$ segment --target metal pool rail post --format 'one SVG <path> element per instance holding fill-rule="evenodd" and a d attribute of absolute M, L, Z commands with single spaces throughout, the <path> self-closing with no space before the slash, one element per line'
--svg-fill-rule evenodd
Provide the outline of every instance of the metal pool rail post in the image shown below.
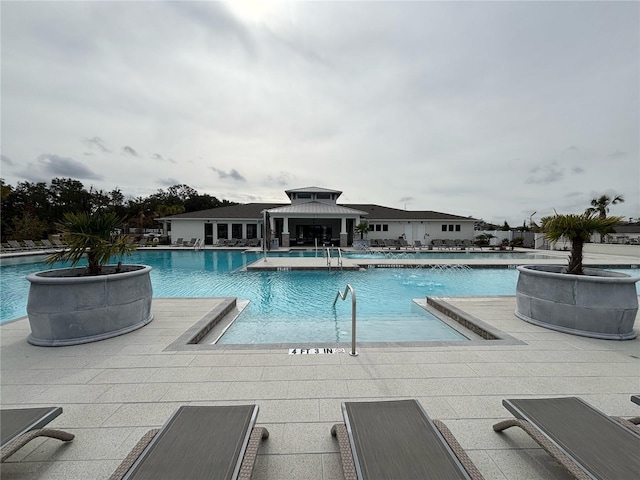
<path fill-rule="evenodd" d="M 356 347 L 356 295 L 354 290 L 350 284 L 347 284 L 344 293 L 338 291 L 334 300 L 333 304 L 334 308 L 339 296 L 343 300 L 345 300 L 348 292 L 351 291 L 352 305 L 352 342 L 350 356 L 357 356 Z"/>

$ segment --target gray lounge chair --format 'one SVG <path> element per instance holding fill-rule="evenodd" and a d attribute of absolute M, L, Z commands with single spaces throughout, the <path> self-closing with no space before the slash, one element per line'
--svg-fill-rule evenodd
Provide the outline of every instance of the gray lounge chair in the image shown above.
<path fill-rule="evenodd" d="M 22 245 L 16 240 L 7 240 L 7 242 L 11 248 L 15 251 L 21 251 L 25 250 L 25 247 Z"/>
<path fill-rule="evenodd" d="M 61 407 L 44 407 L 42 408 L 4 409 L 0 411 L 1 462 L 3 462 L 14 453 L 31 440 L 37 437 L 46 437 L 55 438 L 64 441 L 70 441 L 74 438 L 73 434 L 58 430 L 42 428 L 63 412 Z"/>
<path fill-rule="evenodd" d="M 184 242 L 183 237 L 179 237 L 176 241 L 171 244 L 171 246 L 183 246 Z"/>
<path fill-rule="evenodd" d="M 338 438 L 345 480 L 376 479 L 482 479 L 483 477 L 445 425 L 437 420 L 431 420 L 416 399 L 392 401 L 360 402 L 346 402 L 341 405 L 345 424 L 335 424 L 331 430 L 332 435 Z"/>
<path fill-rule="evenodd" d="M 640 405 L 640 395 L 633 395 L 632 394 L 631 399 L 632 402 L 637 404 Z"/>
<path fill-rule="evenodd" d="M 110 480 L 133 479 L 152 479 L 157 480 L 168 479 L 211 480 L 250 479 L 252 473 L 261 439 L 267 439 L 269 434 L 265 427 L 255 427 L 258 411 L 257 405 L 236 405 L 232 406 L 182 406 L 176 411 L 162 428 L 149 431 L 137 444 L 110 478 Z"/>
<path fill-rule="evenodd" d="M 628 421 L 617 417 L 610 417 L 576 397 L 528 399 L 504 399 L 503 404 L 516 418 L 497 423 L 492 427 L 497 433 L 513 426 L 518 426 L 559 462 L 565 470 L 578 479 L 628 479 L 640 477 L 640 428 Z"/>
<path fill-rule="evenodd" d="M 42 248 L 38 246 L 38 244 L 37 246 L 33 240 L 24 240 L 24 243 L 27 249 L 30 250 L 38 250 Z"/>

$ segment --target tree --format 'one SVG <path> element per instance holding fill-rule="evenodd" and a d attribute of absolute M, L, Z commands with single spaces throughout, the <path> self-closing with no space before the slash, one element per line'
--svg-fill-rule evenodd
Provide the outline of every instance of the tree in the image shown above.
<path fill-rule="evenodd" d="M 112 256 L 129 254 L 135 247 L 125 235 L 116 235 L 115 231 L 120 228 L 124 220 L 118 217 L 112 212 L 99 211 L 94 213 L 83 212 L 79 213 L 66 213 L 63 220 L 57 224 L 63 235 L 68 247 L 53 254 L 46 259 L 46 263 L 54 263 L 59 260 L 70 261 L 73 268 L 86 253 L 89 275 L 100 275 L 102 266 L 106 265 Z"/>
<path fill-rule="evenodd" d="M 599 217 L 603 219 L 607 217 L 610 205 L 614 205 L 618 203 L 623 203 L 624 199 L 622 195 L 617 195 L 612 199 L 607 194 L 592 199 L 591 202 L 592 207 L 586 209 L 585 214 L 592 215 L 590 214 L 598 213 Z M 601 237 L 600 242 L 604 243 L 605 235 L 613 231 L 613 227 L 601 231 Z"/>
<path fill-rule="evenodd" d="M 366 222 L 360 222 L 355 228 L 355 233 L 359 233 L 360 235 L 360 239 L 363 239 L 364 234 L 368 233 L 369 229 L 369 224 Z"/>
<path fill-rule="evenodd" d="M 590 238 L 592 234 L 605 232 L 621 221 L 623 217 L 604 217 L 596 216 L 595 213 L 589 214 L 585 213 L 581 215 L 572 214 L 556 215 L 542 218 L 540 227 L 546 239 L 555 242 L 564 237 L 571 241 L 571 252 L 566 273 L 579 275 L 583 275 L 583 246 Z"/>
<path fill-rule="evenodd" d="M 511 228 L 507 222 L 506 219 L 502 227 L 501 228 L 502 231 L 510 231 L 511 229 Z"/>
<path fill-rule="evenodd" d="M 595 198 L 591 199 L 591 207 L 587 208 L 585 212 L 586 214 L 590 215 L 597 212 L 600 218 L 606 218 L 607 214 L 610 209 L 610 205 L 615 205 L 619 203 L 623 203 L 624 199 L 623 195 L 616 195 L 613 199 L 609 196 L 605 194 Z"/>

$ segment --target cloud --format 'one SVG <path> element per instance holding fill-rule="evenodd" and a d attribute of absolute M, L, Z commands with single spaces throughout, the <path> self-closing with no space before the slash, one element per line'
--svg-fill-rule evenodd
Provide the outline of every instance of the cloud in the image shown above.
<path fill-rule="evenodd" d="M 63 157 L 53 154 L 43 154 L 38 157 L 37 161 L 44 173 L 54 176 L 58 176 L 82 179 L 88 179 L 99 180 L 103 179 L 103 176 L 95 173 L 83 164 L 71 158 Z"/>
<path fill-rule="evenodd" d="M 161 154 L 157 153 L 153 153 L 151 156 L 151 158 L 156 160 L 167 161 L 171 163 L 177 163 L 176 161 L 171 158 L 164 158 Z"/>
<path fill-rule="evenodd" d="M 295 176 L 287 172 L 282 171 L 276 176 L 268 175 L 266 182 L 267 185 L 272 185 L 274 184 L 283 187 L 288 186 L 291 182 L 295 180 Z"/>
<path fill-rule="evenodd" d="M 617 150 L 608 155 L 611 158 L 622 158 L 627 156 L 627 153 L 623 151 Z"/>
<path fill-rule="evenodd" d="M 112 151 L 106 147 L 103 140 L 101 138 L 96 136 L 97 137 L 83 139 L 83 142 L 91 148 L 96 148 L 100 151 L 104 153 L 109 153 Z"/>
<path fill-rule="evenodd" d="M 234 169 L 233 169 L 228 173 L 214 167 L 210 167 L 211 169 L 212 170 L 218 174 L 219 178 L 223 179 L 231 177 L 234 180 L 239 181 L 246 182 L 246 179 L 238 172 Z"/>
<path fill-rule="evenodd" d="M 172 178 L 168 178 L 164 179 L 158 179 L 157 182 L 162 185 L 166 186 L 170 186 L 179 185 L 181 182 L 179 180 Z"/>
<path fill-rule="evenodd" d="M 125 154 L 131 155 L 137 157 L 139 157 L 138 152 L 137 154 L 136 150 L 129 146 L 125 146 L 121 148 Z"/>
<path fill-rule="evenodd" d="M 14 166 L 15 164 L 10 158 L 5 155 L 0 155 L 0 161 L 4 164 Z"/>
<path fill-rule="evenodd" d="M 575 166 L 571 168 L 571 172 L 575 174 L 580 174 L 585 173 L 585 169 L 579 166 Z"/>
<path fill-rule="evenodd" d="M 559 181 L 564 177 L 564 170 L 558 167 L 557 162 L 552 162 L 546 165 L 536 166 L 529 170 L 529 176 L 525 179 L 525 183 L 530 184 L 547 184 Z"/>

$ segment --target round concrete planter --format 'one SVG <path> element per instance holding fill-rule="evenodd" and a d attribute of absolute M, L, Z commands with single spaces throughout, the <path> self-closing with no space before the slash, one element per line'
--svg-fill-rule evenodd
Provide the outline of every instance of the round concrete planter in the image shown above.
<path fill-rule="evenodd" d="M 86 268 L 73 268 L 43 271 L 27 275 L 30 286 L 27 309 L 31 332 L 27 339 L 29 343 L 41 346 L 68 346 L 102 340 L 133 331 L 149 323 L 154 318 L 151 313 L 152 289 L 150 277 L 151 267 L 142 265 L 122 265 L 118 274 L 114 264 L 102 267 L 103 274 L 96 276 L 81 276 L 86 272 Z"/>
<path fill-rule="evenodd" d="M 516 290 L 517 306 L 515 314 L 520 318 L 530 323 L 566 333 L 602 339 L 619 340 L 628 340 L 637 337 L 633 327 L 638 309 L 638 297 L 635 284 L 640 278 L 616 272 L 585 268 L 585 275 L 562 274 L 563 266 L 547 266 L 527 265 L 518 267 L 519 275 Z"/>

